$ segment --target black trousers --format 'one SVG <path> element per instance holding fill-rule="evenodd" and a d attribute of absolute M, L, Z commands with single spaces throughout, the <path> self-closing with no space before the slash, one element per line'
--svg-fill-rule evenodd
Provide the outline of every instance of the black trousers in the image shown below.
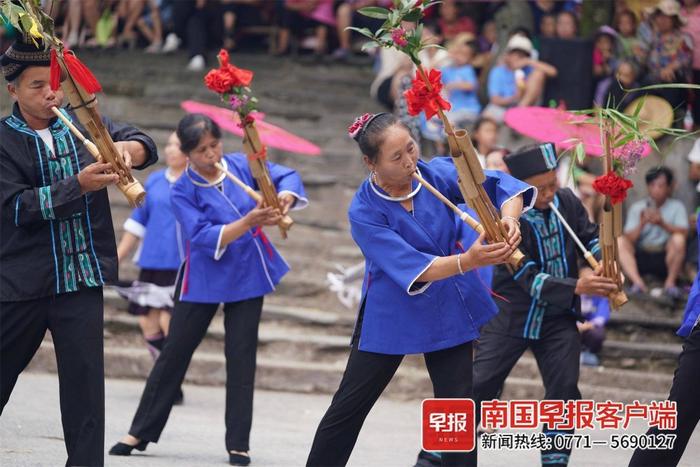
<path fill-rule="evenodd" d="M 700 418 L 700 395 L 697 388 L 700 381 L 700 326 L 696 325 L 684 342 L 683 349 L 679 357 L 679 363 L 674 375 L 673 382 L 668 399 L 677 403 L 677 430 L 661 430 L 652 427 L 647 434 L 676 434 L 676 440 L 672 450 L 636 450 L 629 465 L 634 467 L 649 466 L 660 467 L 675 466 L 679 463 L 691 436 Z"/>
<path fill-rule="evenodd" d="M 220 44 L 223 32 L 223 23 L 221 19 L 223 15 L 223 11 L 219 2 L 215 1 L 209 1 L 201 8 L 197 8 L 195 0 L 174 0 L 172 4 L 174 31 L 177 36 L 186 43 L 190 59 L 196 55 L 205 55 L 208 43 Z"/>
<path fill-rule="evenodd" d="M 540 340 L 532 340 L 501 334 L 487 325 L 477 343 L 474 364 L 474 396 L 477 406 L 477 419 L 479 419 L 481 402 L 498 398 L 506 378 L 526 349 L 530 348 L 534 354 L 545 386 L 545 399 L 564 400 L 577 400 L 581 398 L 578 386 L 580 358 L 580 337 L 574 320 L 563 318 L 544 320 L 542 327 Z M 567 465 L 571 450 L 542 450 L 541 455 L 542 464 L 549 467 L 553 465 Z M 573 433 L 573 431 L 559 432 L 544 431 L 549 436 L 566 433 Z"/>
<path fill-rule="evenodd" d="M 379 397 L 394 375 L 403 359 L 403 355 L 389 355 L 358 350 L 356 343 L 352 348 L 342 380 L 329 408 L 323 418 L 317 430 L 307 462 L 307 466 L 329 467 L 346 465 L 350 456 L 366 417 Z M 471 396 L 472 382 L 472 342 L 454 347 L 424 354 L 426 365 L 433 385 L 435 398 L 467 398 Z M 442 453 L 442 465 L 459 466 L 476 465 L 476 450 L 471 453 Z"/>
<path fill-rule="evenodd" d="M 34 300 L 0 303 L 0 415 L 8 401 L 19 375 L 29 363 L 39 347 L 47 330 L 51 332 L 55 349 L 59 382 L 61 416 L 65 443 L 68 456 L 66 466 L 104 466 L 104 369 L 103 346 L 103 294 L 101 286 Z"/>
<path fill-rule="evenodd" d="M 164 428 L 194 352 L 204 337 L 219 304 L 176 302 L 172 315 L 167 340 L 149 376 L 130 429 L 129 434 L 139 439 L 151 442 L 157 442 Z M 249 451 L 249 436 L 252 422 L 253 398 L 259 323 L 263 302 L 263 297 L 224 304 L 226 372 L 226 450 Z"/>

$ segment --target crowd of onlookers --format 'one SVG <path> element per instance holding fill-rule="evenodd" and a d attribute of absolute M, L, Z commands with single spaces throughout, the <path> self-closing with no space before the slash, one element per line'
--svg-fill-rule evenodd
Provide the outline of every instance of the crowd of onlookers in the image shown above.
<path fill-rule="evenodd" d="M 458 118 L 472 120 L 482 112 L 499 120 L 506 108 L 517 105 L 563 103 L 569 108 L 582 108 L 594 102 L 604 105 L 610 100 L 622 105 L 624 97 L 619 86 L 696 81 L 700 74 L 700 50 L 693 43 L 700 40 L 700 9 L 697 0 L 597 0 L 512 0 L 506 1 L 446 0 L 426 11 L 424 41 L 445 45 L 445 49 L 431 49 L 423 55 L 427 66 L 444 69 Z M 42 0 L 42 6 L 55 20 L 58 34 L 68 47 L 141 48 L 148 53 L 168 53 L 182 47 L 188 49 L 191 70 L 204 70 L 209 52 L 223 46 L 231 51 L 263 44 L 274 56 L 309 51 L 328 60 L 344 61 L 356 54 L 363 37 L 346 29 L 350 26 L 377 29 L 383 21 L 361 15 L 357 10 L 369 6 L 392 7 L 392 0 Z M 393 106 L 402 71 L 410 70 L 403 60 L 375 51 L 380 81 L 373 86 L 373 92 L 382 103 Z M 687 92 L 675 89 L 661 92 L 674 108 L 687 103 Z M 12 35 L 5 24 L 0 30 L 0 37 Z M 393 76 L 391 84 L 383 81 Z"/>

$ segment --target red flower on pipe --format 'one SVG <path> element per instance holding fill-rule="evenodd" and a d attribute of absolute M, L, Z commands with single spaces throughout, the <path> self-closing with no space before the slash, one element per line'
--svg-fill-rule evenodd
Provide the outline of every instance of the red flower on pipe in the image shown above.
<path fill-rule="evenodd" d="M 631 181 L 621 177 L 612 171 L 602 176 L 596 178 L 593 183 L 593 187 L 595 191 L 606 196 L 610 196 L 612 204 L 617 204 L 622 202 L 626 199 L 627 191 L 634 185 Z"/>
<path fill-rule="evenodd" d="M 222 49 L 217 56 L 219 60 L 220 66 L 218 69 L 214 69 L 208 72 L 204 79 L 206 86 L 211 90 L 220 94 L 231 92 L 232 88 L 239 87 L 245 87 L 249 85 L 254 75 L 252 71 L 236 67 L 229 63 L 229 55 L 227 51 Z"/>
<path fill-rule="evenodd" d="M 441 80 L 441 71 L 432 68 L 427 75 L 429 85 L 422 78 L 419 71 L 416 71 L 416 75 L 413 80 L 411 89 L 405 91 L 404 95 L 407 101 L 409 114 L 416 116 L 423 110 L 428 120 L 438 113 L 439 109 L 446 110 L 450 110 L 451 106 L 440 94 L 443 86 Z"/>

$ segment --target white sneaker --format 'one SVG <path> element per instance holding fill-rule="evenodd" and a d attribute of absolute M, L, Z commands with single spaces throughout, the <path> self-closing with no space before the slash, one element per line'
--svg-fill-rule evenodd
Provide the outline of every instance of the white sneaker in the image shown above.
<path fill-rule="evenodd" d="M 164 44 L 161 50 L 162 53 L 171 53 L 177 51 L 182 41 L 173 33 L 169 33 L 166 37 Z"/>
<path fill-rule="evenodd" d="M 205 61 L 203 55 L 197 55 L 192 57 L 187 66 L 187 70 L 195 72 L 203 71 L 205 67 Z"/>

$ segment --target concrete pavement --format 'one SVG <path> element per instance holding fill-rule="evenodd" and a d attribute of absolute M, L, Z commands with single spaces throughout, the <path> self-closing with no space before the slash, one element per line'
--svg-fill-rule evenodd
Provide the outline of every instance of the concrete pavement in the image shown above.
<path fill-rule="evenodd" d="M 0 463 L 1 467 L 60 466 L 66 461 L 58 405 L 58 387 L 56 375 L 26 372 L 21 377 L 0 421 Z M 106 457 L 106 466 L 138 467 L 226 465 L 227 459 L 224 444 L 224 387 L 185 385 L 185 406 L 175 407 L 159 444 L 150 446 L 145 453 L 126 458 Z M 330 396 L 266 391 L 258 390 L 255 397 L 255 414 L 251 443 L 254 466 L 300 466 L 304 464 L 317 425 L 330 401 Z M 406 467 L 412 465 L 420 443 L 419 403 L 415 401 L 400 402 L 386 398 L 380 399 L 366 422 L 350 461 L 351 466 Z M 142 381 L 108 379 L 106 383 L 106 450 L 126 432 L 144 386 Z M 571 466 L 625 466 L 632 451 L 615 451 L 605 448 L 595 448 L 589 451 L 576 451 L 572 457 Z M 486 452 L 480 452 L 480 466 L 539 466 L 539 455 L 537 451 L 511 452 L 506 451 Z M 681 465 L 690 466 L 700 457 L 700 428 L 692 439 Z M 602 439 L 610 434 L 595 431 L 592 439 Z M 626 432 L 643 433 L 642 426 L 636 426 Z"/>

